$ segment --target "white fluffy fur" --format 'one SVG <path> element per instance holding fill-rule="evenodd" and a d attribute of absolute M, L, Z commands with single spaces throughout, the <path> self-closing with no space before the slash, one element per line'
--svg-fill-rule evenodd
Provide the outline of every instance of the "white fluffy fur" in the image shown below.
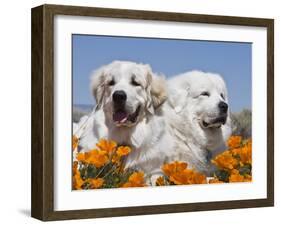
<path fill-rule="evenodd" d="M 123 144 L 131 146 L 133 150 L 127 158 L 125 163 L 125 167 L 132 167 L 145 172 L 152 181 L 161 173 L 161 167 L 166 157 L 166 152 L 173 149 L 173 140 L 171 136 L 167 131 L 167 125 L 161 111 L 162 103 L 167 99 L 165 80 L 153 73 L 149 65 L 140 64 L 124 61 L 115 61 L 110 64 L 106 65 L 95 71 L 92 77 L 91 88 L 97 104 L 96 108 L 90 116 L 86 116 L 80 120 L 78 127 L 83 125 L 87 121 L 85 129 L 81 136 L 80 148 L 87 151 L 93 148 L 99 139 L 104 138 L 115 140 L 119 144 Z M 119 124 L 113 121 L 113 105 L 112 94 L 117 90 L 122 90 L 127 94 L 126 109 L 130 114 L 136 111 L 137 107 L 141 106 L 139 115 L 135 123 L 129 123 Z M 132 76 L 138 82 L 139 86 L 132 85 Z M 114 80 L 114 85 L 109 85 L 111 80 Z"/>
<path fill-rule="evenodd" d="M 79 145 L 79 150 L 85 151 L 89 151 L 95 147 L 97 142 L 102 138 L 107 138 L 108 134 L 108 130 L 106 126 L 105 125 L 105 119 L 104 114 L 102 110 L 97 110 L 97 112 L 94 108 L 92 112 L 90 115 L 86 115 L 84 116 L 80 119 L 78 124 L 74 124 L 73 127 L 73 132 L 76 136 L 80 138 Z"/>
<path fill-rule="evenodd" d="M 164 162 L 177 160 L 187 162 L 189 166 L 210 175 L 214 167 L 210 163 L 210 159 L 225 149 L 225 142 L 231 133 L 230 119 L 228 116 L 225 124 L 216 123 L 208 128 L 202 127 L 202 120 L 209 122 L 219 114 L 218 109 L 219 100 L 227 103 L 227 90 L 224 81 L 219 75 L 197 71 L 188 72 L 174 77 L 168 81 L 168 93 L 166 89 L 165 80 L 151 72 L 149 65 L 138 64 L 131 62 L 115 61 L 102 67 L 94 72 L 91 83 L 91 89 L 96 99 L 97 106 L 89 116 L 84 116 L 75 127 L 74 131 L 80 138 L 80 149 L 87 151 L 92 149 L 100 138 L 112 139 L 119 144 L 125 144 L 131 146 L 133 150 L 127 158 L 125 163 L 125 167 L 132 167 L 145 172 L 148 180 L 153 184 L 155 180 L 161 173 L 161 167 Z M 142 106 L 136 123 L 117 124 L 112 120 L 113 108 L 112 94 L 116 90 L 122 90 L 127 93 L 126 110 L 131 113 L 136 111 L 137 106 Z M 133 75 L 140 85 L 134 87 L 131 83 Z M 201 96 L 202 91 L 210 93 L 209 97 Z M 107 85 L 114 78 L 115 84 L 111 86 Z M 165 100 L 168 95 L 168 101 Z"/>
<path fill-rule="evenodd" d="M 228 102 L 227 97 L 227 90 L 224 81 L 218 74 L 206 73 L 198 71 L 192 71 L 174 77 L 168 81 L 169 91 L 169 96 L 168 100 L 165 104 L 164 111 L 165 117 L 167 118 L 171 131 L 177 146 L 173 152 L 173 157 L 169 160 L 178 160 L 187 162 L 189 166 L 207 174 L 211 174 L 213 167 L 210 162 L 210 158 L 225 150 L 225 142 L 231 133 L 229 110 L 227 120 L 225 124 L 217 123 L 207 128 L 201 125 L 203 121 L 210 122 L 219 115 L 218 104 L 221 101 Z M 208 92 L 210 96 L 200 95 L 204 92 Z"/>

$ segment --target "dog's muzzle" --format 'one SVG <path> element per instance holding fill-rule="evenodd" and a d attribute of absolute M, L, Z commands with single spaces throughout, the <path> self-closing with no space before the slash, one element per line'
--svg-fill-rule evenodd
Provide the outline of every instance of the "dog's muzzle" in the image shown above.
<path fill-rule="evenodd" d="M 223 114 L 222 116 L 217 117 L 213 119 L 208 122 L 207 122 L 204 120 L 202 120 L 202 123 L 201 123 L 204 128 L 209 128 L 216 127 L 218 128 L 226 123 L 227 119 L 227 114 Z"/>
<path fill-rule="evenodd" d="M 122 90 L 118 90 L 114 92 L 112 96 L 113 104 L 113 120 L 118 126 L 125 125 L 129 125 L 134 124 L 137 120 L 140 110 L 140 106 L 138 106 L 134 112 L 130 114 L 126 109 L 126 103 L 127 97 L 126 93 Z"/>
<path fill-rule="evenodd" d="M 142 107 L 138 106 L 134 113 L 130 114 L 124 109 L 126 108 L 121 108 L 115 109 L 114 113 L 113 114 L 113 120 L 117 125 L 128 124 L 134 124 L 137 120 L 139 115 L 140 109 Z"/>

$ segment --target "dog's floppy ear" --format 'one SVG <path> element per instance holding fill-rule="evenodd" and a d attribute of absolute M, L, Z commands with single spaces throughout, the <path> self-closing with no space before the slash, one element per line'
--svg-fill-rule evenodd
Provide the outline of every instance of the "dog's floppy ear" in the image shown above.
<path fill-rule="evenodd" d="M 92 93 L 95 98 L 96 102 L 96 110 L 97 110 L 101 107 L 103 99 L 104 93 L 104 83 L 105 77 L 104 73 L 104 69 L 103 67 L 93 72 L 93 73 L 91 76 L 91 83 L 90 88 Z"/>
<path fill-rule="evenodd" d="M 164 78 L 156 75 L 154 75 L 152 76 L 151 91 L 152 104 L 155 110 L 157 108 L 160 106 L 166 101 L 167 97 L 167 91 L 166 82 Z"/>
<path fill-rule="evenodd" d="M 170 106 L 174 109 L 176 113 L 180 113 L 186 105 L 187 104 L 188 90 L 189 89 L 188 87 L 185 89 L 177 89 L 173 88 L 169 89 L 169 95 L 168 102 Z"/>
<path fill-rule="evenodd" d="M 148 81 L 150 85 L 149 87 L 150 95 L 149 100 L 148 111 L 152 114 L 154 114 L 154 110 L 158 108 L 166 101 L 167 97 L 167 90 L 165 78 L 157 75 L 153 74 L 150 67 L 148 65 L 148 70 L 149 76 L 148 74 L 149 79 Z"/>

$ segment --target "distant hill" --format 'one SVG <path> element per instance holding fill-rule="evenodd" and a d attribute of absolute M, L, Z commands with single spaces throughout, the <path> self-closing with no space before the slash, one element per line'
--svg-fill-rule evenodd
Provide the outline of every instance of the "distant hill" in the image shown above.
<path fill-rule="evenodd" d="M 85 111 L 91 111 L 93 109 L 94 105 L 84 104 L 74 104 L 73 107 L 78 108 Z"/>
<path fill-rule="evenodd" d="M 94 107 L 93 105 L 79 104 L 74 104 L 73 107 L 73 122 L 78 122 L 82 116 L 86 115 L 90 113 Z"/>

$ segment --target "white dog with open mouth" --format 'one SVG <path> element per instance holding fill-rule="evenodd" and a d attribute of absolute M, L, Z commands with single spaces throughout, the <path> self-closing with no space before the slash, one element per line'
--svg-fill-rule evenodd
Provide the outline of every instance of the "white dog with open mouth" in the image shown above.
<path fill-rule="evenodd" d="M 191 168 L 192 167 L 209 175 L 213 172 L 213 166 L 209 160 L 225 149 L 225 143 L 231 132 L 231 123 L 229 115 L 228 99 L 226 86 L 220 75 L 210 73 L 206 73 L 199 71 L 192 71 L 174 77 L 168 81 L 169 89 L 169 97 L 164 108 L 164 113 L 167 118 L 177 145 L 172 160 L 178 160 L 187 162 Z"/>
<path fill-rule="evenodd" d="M 133 62 L 123 61 L 115 61 L 107 65 L 102 67 L 95 71 L 92 77 L 91 88 L 96 100 L 96 108 L 92 115 L 81 120 L 80 125 L 88 121 L 84 134 L 81 134 L 80 148 L 86 151 L 94 147 L 95 143 L 101 138 L 105 138 L 116 141 L 119 145 L 127 145 L 131 146 L 133 150 L 127 158 L 125 163 L 125 167 L 136 168 L 143 171 L 154 180 L 161 172 L 161 167 L 165 160 L 167 150 L 172 150 L 173 140 L 171 136 L 167 131 L 165 120 L 161 108 L 167 97 L 165 81 L 163 78 L 158 76 L 153 73 L 149 65 L 139 64 Z"/>

